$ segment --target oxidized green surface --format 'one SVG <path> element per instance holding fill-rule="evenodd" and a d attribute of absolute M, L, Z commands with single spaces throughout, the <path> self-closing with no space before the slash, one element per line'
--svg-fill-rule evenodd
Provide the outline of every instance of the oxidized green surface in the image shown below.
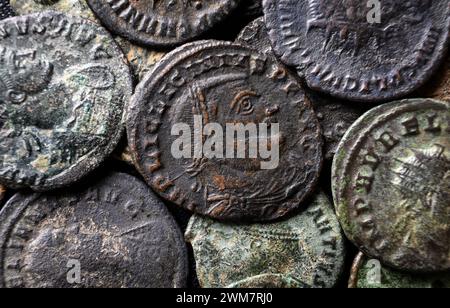
<path fill-rule="evenodd" d="M 378 259 L 384 264 L 400 270 L 426 272 L 450 270 L 450 103 L 427 99 L 411 99 L 384 105 L 371 110 L 359 119 L 348 131 L 340 144 L 333 165 L 333 191 L 335 204 L 341 224 L 348 238 L 368 256 Z"/>
<path fill-rule="evenodd" d="M 342 273 L 345 255 L 343 237 L 338 223 L 329 201 L 325 195 L 320 193 L 314 199 L 306 211 L 285 221 L 266 224 L 236 225 L 219 223 L 209 219 L 194 215 L 190 222 L 185 237 L 193 246 L 197 267 L 198 278 L 202 287 L 253 286 L 292 286 L 333 287 Z"/>
<path fill-rule="evenodd" d="M 100 22 L 87 4 L 85 0 L 31 0 L 11 0 L 11 5 L 19 15 L 23 15 L 50 10 L 58 11 L 88 19 L 92 21 L 100 24 Z M 155 51 L 135 45 L 134 45 L 125 39 L 120 37 L 115 37 L 116 42 L 123 51 L 127 58 L 131 66 L 135 80 L 140 81 L 146 73 L 150 71 L 153 65 L 162 58 L 166 53 Z"/>
<path fill-rule="evenodd" d="M 377 260 L 364 257 L 356 264 L 354 269 L 357 279 L 353 287 L 362 288 L 450 288 L 450 273 L 448 272 L 435 274 L 412 274 L 399 271 L 384 266 Z"/>

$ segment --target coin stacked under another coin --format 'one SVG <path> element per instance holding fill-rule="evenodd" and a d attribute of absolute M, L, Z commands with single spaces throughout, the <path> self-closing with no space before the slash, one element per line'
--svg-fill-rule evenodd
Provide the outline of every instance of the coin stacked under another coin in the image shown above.
<path fill-rule="evenodd" d="M 326 288 L 347 286 L 364 288 L 395 287 L 449 287 L 450 283 L 450 105 L 448 45 L 450 24 L 450 7 L 446 1 L 384 1 L 378 10 L 367 1 L 293 0 L 221 0 L 215 1 L 85 0 L 0 0 L 0 33 L 0 287 L 21 287 L 286 288 Z M 348 265 L 357 255 L 351 270 Z"/>

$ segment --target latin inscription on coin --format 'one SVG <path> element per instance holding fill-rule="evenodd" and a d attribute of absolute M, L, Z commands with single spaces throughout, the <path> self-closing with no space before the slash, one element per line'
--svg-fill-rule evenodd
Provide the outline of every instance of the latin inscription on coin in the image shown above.
<path fill-rule="evenodd" d="M 236 225 L 219 223 L 209 219 L 194 215 L 190 222 L 185 237 L 192 244 L 197 265 L 197 274 L 202 287 L 211 287 L 216 288 L 236 285 L 251 286 L 274 286 L 289 285 L 299 287 L 309 286 L 316 287 L 333 287 L 342 273 L 345 257 L 343 237 L 336 217 L 329 201 L 325 195 L 320 192 L 311 202 L 307 210 L 285 221 L 266 224 Z"/>
<path fill-rule="evenodd" d="M 60 13 L 50 12 L 11 18 L 0 23 L 0 126 L 0 182 L 12 187 L 31 187 L 37 190 L 45 190 L 70 184 L 90 172 L 113 151 L 122 134 L 124 123 L 124 106 L 131 96 L 132 86 L 130 72 L 122 53 L 108 33 L 97 25 L 86 20 L 68 16 Z"/>
<path fill-rule="evenodd" d="M 138 168 L 150 185 L 163 197 L 192 211 L 220 219 L 262 221 L 278 218 L 297 208 L 315 186 L 322 165 L 322 146 L 319 124 L 311 107 L 305 100 L 304 92 L 297 82 L 290 77 L 283 68 L 263 55 L 243 46 L 222 42 L 211 42 L 185 46 L 171 54 L 155 67 L 154 71 L 138 86 L 130 108 L 128 123 L 129 142 Z M 279 126 L 279 155 L 279 162 L 271 161 L 275 165 L 265 170 L 263 166 L 271 160 L 258 156 L 227 157 L 224 148 L 230 142 L 217 143 L 217 155 L 175 158 L 173 154 L 173 144 L 180 136 L 171 134 L 175 125 L 181 124 L 195 132 L 199 124 L 206 125 L 210 123 L 219 126 L 224 140 L 228 124 Z M 203 142 L 195 143 L 195 139 L 191 139 L 191 148 L 184 146 L 192 155 L 192 144 L 208 144 L 212 138 L 201 132 L 193 137 Z M 270 138 L 268 133 L 265 138 L 243 138 L 247 141 L 266 140 Z M 228 149 L 235 147 L 233 142 Z"/>
<path fill-rule="evenodd" d="M 378 259 L 383 263 L 398 269 L 413 271 L 441 271 L 450 269 L 450 103 L 432 100 L 416 99 L 389 104 L 373 109 L 358 120 L 347 133 L 340 145 L 333 165 L 333 191 L 338 214 L 342 225 L 348 237 L 369 256 Z"/>
<path fill-rule="evenodd" d="M 14 196 L 0 213 L 0 287 L 5 288 L 29 287 L 62 288 L 74 287 L 129 288 L 145 287 L 162 288 L 185 287 L 187 279 L 187 253 L 181 232 L 169 212 L 144 183 L 131 176 L 123 174 L 111 174 L 104 179 L 99 180 L 87 187 L 73 188 L 69 191 L 49 194 L 33 194 L 21 193 Z"/>
<path fill-rule="evenodd" d="M 163 0 L 159 1 L 153 0 L 87 0 L 90 6 L 99 18 L 111 31 L 124 37 L 136 43 L 154 46 L 165 46 L 176 45 L 197 37 L 209 29 L 215 24 L 224 19 L 231 11 L 237 7 L 239 0 L 197 0 L 193 1 L 179 0 Z"/>
<path fill-rule="evenodd" d="M 263 4 L 267 27 L 276 52 L 286 64 L 294 66 L 305 79 L 310 87 L 341 98 L 367 102 L 389 100 L 411 93 L 426 82 L 444 56 L 449 35 L 450 23 L 450 8 L 447 1 L 422 0 L 418 1 L 383 1 L 380 8 L 368 1 L 310 0 L 305 1 L 291 0 L 264 0 Z"/>

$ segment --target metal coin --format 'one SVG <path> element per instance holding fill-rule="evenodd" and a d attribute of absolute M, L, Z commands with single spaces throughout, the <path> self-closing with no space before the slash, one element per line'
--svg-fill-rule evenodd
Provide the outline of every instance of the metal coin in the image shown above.
<path fill-rule="evenodd" d="M 439 71 L 433 77 L 417 94 L 419 97 L 423 97 L 436 99 L 441 100 L 450 101 L 450 57 L 448 57 L 445 63 Z"/>
<path fill-rule="evenodd" d="M 0 182 L 10 187 L 30 187 L 36 190 L 48 190 L 67 185 L 76 181 L 98 166 L 114 149 L 121 138 L 124 126 L 124 106 L 131 96 L 132 84 L 130 72 L 122 53 L 111 37 L 103 28 L 86 20 L 54 12 L 45 13 L 11 18 L 0 23 L 0 102 L 1 125 L 0 134 Z"/>
<path fill-rule="evenodd" d="M 312 0 L 303 1 L 293 0 L 263 0 L 266 25 L 275 51 L 285 64 L 295 67 L 311 88 L 344 99 L 367 102 L 375 102 L 391 100 L 413 92 L 425 83 L 437 68 L 444 56 L 449 37 L 450 21 L 450 7 L 447 1 L 418 0 L 414 1 L 385 1 L 380 7 L 368 1 Z"/>
<path fill-rule="evenodd" d="M 366 107 L 350 104 L 349 102 L 331 98 L 327 96 L 305 88 L 306 95 L 312 104 L 321 125 L 323 135 L 325 143 L 325 159 L 332 159 L 336 151 L 338 145 L 348 128 L 363 114 L 367 111 Z M 258 18 L 247 26 L 239 35 L 236 42 L 247 45 L 276 59 L 270 44 L 270 39 L 266 30 L 263 18 Z"/>
<path fill-rule="evenodd" d="M 11 7 L 8 0 L 0 0 L 0 20 L 1 20 L 14 16 L 14 12 Z"/>
<path fill-rule="evenodd" d="M 171 0 L 156 1 L 152 0 L 143 0 L 139 1 L 131 0 L 87 0 L 92 9 L 109 30 L 138 44 L 142 44 L 148 46 L 174 46 L 193 39 L 199 36 L 227 17 L 238 5 L 239 0 L 219 0 L 211 1 L 197 0 L 193 1 Z"/>
<path fill-rule="evenodd" d="M 130 288 L 145 287 L 162 288 L 185 287 L 187 279 L 187 253 L 181 232 L 169 212 L 144 183 L 129 175 L 115 173 L 95 182 L 90 186 L 52 194 L 35 194 L 19 193 L 12 198 L 0 213 L 0 247 L 0 287 L 27 287 L 64 288 L 75 287 Z"/>
<path fill-rule="evenodd" d="M 422 288 L 450 288 L 450 273 L 447 272 L 434 274 L 411 274 L 399 271 L 383 266 L 378 260 L 365 257 L 361 252 L 356 258 L 352 270 L 352 278 L 349 283 L 349 288 L 411 288 L 415 289 Z"/>
<path fill-rule="evenodd" d="M 344 240 L 340 227 L 329 200 L 322 192 L 313 198 L 307 210 L 285 221 L 265 224 L 238 225 L 221 223 L 196 215 L 192 217 L 186 233 L 185 237 L 192 245 L 197 266 L 197 273 L 201 286 L 217 288 L 229 286 L 234 284 L 267 286 L 274 285 L 287 285 L 319 287 L 333 287 L 339 279 L 343 271 L 345 256 Z M 278 275 L 278 279 L 274 280 L 272 275 Z"/>
<path fill-rule="evenodd" d="M 127 122 L 128 138 L 135 162 L 140 172 L 156 192 L 166 199 L 197 213 L 224 220 L 255 221 L 267 221 L 281 217 L 300 206 L 301 202 L 311 193 L 317 183 L 322 164 L 322 144 L 319 124 L 310 105 L 306 102 L 303 89 L 286 72 L 283 68 L 263 55 L 246 47 L 224 42 L 200 42 L 179 48 L 162 60 L 138 87 L 132 101 Z M 180 124 L 196 132 L 198 121 L 206 125 L 210 123 L 219 125 L 223 130 L 230 124 L 279 125 L 279 163 L 273 169 L 261 167 L 269 160 L 259 158 L 222 158 L 203 155 L 175 158 L 172 152 L 173 146 L 179 137 L 171 134 L 172 128 Z M 207 144 L 213 138 L 200 132 L 194 136 Z M 220 146 L 215 152 L 227 157 Z M 268 138 L 254 138 L 264 140 Z"/>
<path fill-rule="evenodd" d="M 348 238 L 354 242 L 366 255 L 379 260 L 384 264 L 400 270 L 425 272 L 450 270 L 450 103 L 426 99 L 411 99 L 384 105 L 371 110 L 359 119 L 349 130 L 342 140 L 334 160 L 332 181 L 335 204 L 340 221 Z"/>

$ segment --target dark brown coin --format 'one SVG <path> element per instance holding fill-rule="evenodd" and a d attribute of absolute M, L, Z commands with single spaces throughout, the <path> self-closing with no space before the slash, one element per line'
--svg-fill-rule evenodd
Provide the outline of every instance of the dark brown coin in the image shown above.
<path fill-rule="evenodd" d="M 414 99 L 392 103 L 373 109 L 360 118 L 349 130 L 344 137 L 335 156 L 333 168 L 333 191 L 336 208 L 341 224 L 349 239 L 355 243 L 366 255 L 379 260 L 384 264 L 401 270 L 426 272 L 450 270 L 450 103 L 433 100 Z"/>
<path fill-rule="evenodd" d="M 347 130 L 367 109 L 367 108 L 329 97 L 311 90 L 305 87 L 306 96 L 312 104 L 321 125 L 323 135 L 325 143 L 325 159 L 332 159 L 336 151 L 338 145 Z M 264 22 L 264 18 L 258 18 L 247 26 L 243 30 L 237 38 L 236 42 L 247 45 L 269 56 L 276 60 L 271 47 L 269 37 Z"/>
<path fill-rule="evenodd" d="M 48 190 L 75 182 L 98 166 L 113 150 L 121 138 L 124 124 L 124 106 L 131 96 L 132 86 L 130 70 L 122 53 L 106 30 L 91 22 L 59 13 L 49 12 L 45 13 L 11 18 L 0 23 L 0 120 L 0 182 L 10 187 L 30 187 L 36 190 Z"/>
<path fill-rule="evenodd" d="M 136 43 L 153 46 L 169 46 L 178 45 L 197 37 L 213 27 L 214 25 L 227 17 L 231 11 L 237 7 L 239 0 L 219 0 L 211 1 L 197 0 L 193 1 L 179 0 L 164 0 L 160 1 L 152 0 L 87 0 L 90 6 L 99 18 L 109 30 Z"/>
<path fill-rule="evenodd" d="M 277 63 L 247 47 L 223 42 L 200 42 L 179 48 L 162 60 L 138 87 L 132 100 L 128 121 L 128 138 L 138 169 L 155 191 L 165 198 L 192 211 L 222 220 L 266 221 L 281 217 L 296 208 L 310 194 L 317 182 L 322 163 L 322 146 L 319 124 L 311 107 L 306 101 L 303 89 Z M 244 133 L 243 137 L 226 142 L 227 131 L 234 131 L 228 126 L 245 126 L 257 127 L 257 135 Z M 184 155 L 174 155 L 180 136 L 174 129 L 181 126 L 186 130 L 187 141 L 182 147 Z M 250 146 L 259 143 L 259 155 L 250 156 Z M 263 159 L 261 149 L 270 144 L 270 154 Z M 236 154 L 241 146 L 245 147 L 243 157 Z M 216 127 L 207 134 L 204 127 Z M 216 140 L 225 140 L 221 144 Z"/>
<path fill-rule="evenodd" d="M 304 1 L 292 0 L 263 0 L 266 23 L 275 51 L 285 64 L 295 67 L 312 89 L 322 91 L 343 99 L 370 102 L 391 100 L 413 92 L 427 81 L 444 57 L 449 36 L 450 22 L 450 9 L 448 1 L 419 0 L 411 1 L 380 1 L 334 0 L 308 0 Z"/>
<path fill-rule="evenodd" d="M 0 20 L 1 20 L 14 16 L 14 13 L 10 5 L 8 0 L 0 0 Z"/>
<path fill-rule="evenodd" d="M 144 183 L 128 175 L 115 173 L 89 186 L 51 194 L 31 194 L 21 193 L 14 196 L 0 213 L 0 265 L 0 287 L 104 287 L 108 288 L 149 287 L 185 287 L 187 279 L 187 253 L 181 232 L 169 212 Z"/>

